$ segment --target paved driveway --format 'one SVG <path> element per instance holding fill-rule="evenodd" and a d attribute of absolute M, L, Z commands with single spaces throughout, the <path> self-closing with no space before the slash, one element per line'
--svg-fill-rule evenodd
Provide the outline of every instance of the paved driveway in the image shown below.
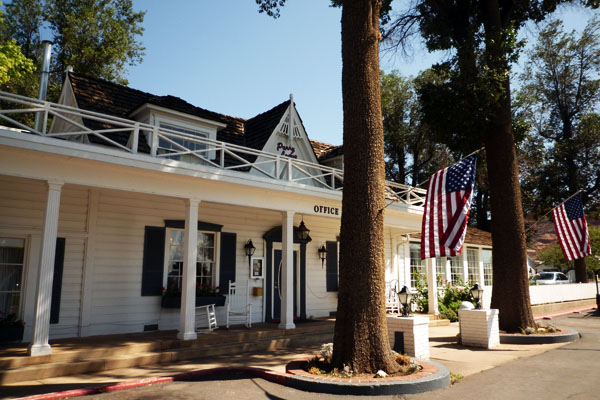
<path fill-rule="evenodd" d="M 584 336 L 580 340 L 570 344 L 533 357 L 523 358 L 467 377 L 452 387 L 437 391 L 417 395 L 376 397 L 380 399 L 404 399 L 408 400 L 435 399 L 487 400 L 502 399 L 516 400 L 525 399 L 529 400 L 536 399 L 550 400 L 555 399 L 600 399 L 600 390 L 597 385 L 598 375 L 600 371 L 600 316 L 596 313 L 580 313 L 554 319 L 553 324 L 577 329 Z M 163 399 L 167 400 L 190 399 L 233 399 L 237 398 L 252 399 L 340 399 L 348 396 L 324 395 L 300 391 L 279 385 L 257 378 L 238 376 L 219 379 L 213 378 L 198 382 L 182 382 L 97 395 L 93 399 Z M 361 396 L 361 400 L 373 398 Z"/>

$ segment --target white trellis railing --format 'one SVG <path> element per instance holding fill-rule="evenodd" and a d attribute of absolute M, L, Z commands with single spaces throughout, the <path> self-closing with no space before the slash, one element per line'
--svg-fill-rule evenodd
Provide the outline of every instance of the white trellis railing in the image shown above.
<path fill-rule="evenodd" d="M 276 180 L 280 180 L 335 190 L 343 190 L 343 170 L 237 145 L 100 113 L 25 97 L 0 91 L 0 119 L 5 125 L 23 130 L 23 132 L 42 136 L 99 146 L 107 146 L 120 149 L 133 154 L 140 153 L 156 158 L 171 159 L 209 166 L 223 170 L 249 171 Z M 405 204 L 423 206 L 426 190 L 386 181 L 387 195 Z M 37 118 L 42 123 L 34 125 L 32 121 Z"/>

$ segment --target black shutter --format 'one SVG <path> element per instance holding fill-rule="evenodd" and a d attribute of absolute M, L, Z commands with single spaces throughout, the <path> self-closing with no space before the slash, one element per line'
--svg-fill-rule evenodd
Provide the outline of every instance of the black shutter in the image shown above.
<path fill-rule="evenodd" d="M 236 233 L 232 233 L 222 232 L 220 239 L 220 255 L 219 284 L 222 292 L 227 294 L 229 281 L 235 282 L 236 276 L 236 257 L 237 235 Z"/>
<path fill-rule="evenodd" d="M 329 292 L 338 292 L 338 262 L 337 241 L 327 241 L 326 244 L 327 255 L 326 258 L 326 290 Z"/>
<path fill-rule="evenodd" d="M 144 250 L 143 257 L 141 293 L 142 296 L 160 296 L 162 293 L 161 288 L 163 283 L 165 234 L 165 228 L 161 227 L 145 226 Z"/>
<path fill-rule="evenodd" d="M 51 300 L 50 317 L 50 323 L 55 324 L 59 322 L 60 304 L 61 299 L 62 283 L 64 261 L 66 240 L 65 238 L 57 238 L 56 243 L 54 269 Z"/>

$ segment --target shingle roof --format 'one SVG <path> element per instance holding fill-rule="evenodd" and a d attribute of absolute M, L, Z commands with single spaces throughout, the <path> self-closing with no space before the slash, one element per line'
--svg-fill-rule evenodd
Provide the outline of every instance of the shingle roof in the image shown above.
<path fill-rule="evenodd" d="M 309 140 L 312 146 L 316 156 L 319 161 L 321 161 L 343 154 L 343 145 L 334 145 L 314 140 Z"/>
<path fill-rule="evenodd" d="M 474 244 L 492 246 L 492 237 L 490 233 L 468 225 L 465 238 L 465 244 Z"/>
<path fill-rule="evenodd" d="M 246 146 L 259 150 L 262 150 L 267 141 L 288 108 L 290 104 L 289 100 L 284 102 L 263 113 L 259 114 L 245 122 L 245 130 Z"/>

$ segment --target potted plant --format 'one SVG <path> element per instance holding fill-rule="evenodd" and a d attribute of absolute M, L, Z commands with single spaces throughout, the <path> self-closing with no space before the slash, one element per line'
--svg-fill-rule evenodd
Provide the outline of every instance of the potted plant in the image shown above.
<path fill-rule="evenodd" d="M 0 344 L 8 343 L 19 342 L 22 340 L 24 330 L 25 322 L 22 320 L 18 319 L 16 314 L 12 313 L 8 314 L 2 313 L 2 316 L 0 318 Z"/>
<path fill-rule="evenodd" d="M 225 303 L 225 296 L 221 291 L 219 286 L 209 286 L 197 284 L 196 289 L 196 298 L 195 305 L 199 306 L 211 304 L 215 304 L 215 306 L 223 306 Z M 164 308 L 181 308 L 181 289 L 177 287 L 176 283 L 170 283 L 166 289 L 162 288 L 163 293 L 161 301 L 161 306 Z"/>

